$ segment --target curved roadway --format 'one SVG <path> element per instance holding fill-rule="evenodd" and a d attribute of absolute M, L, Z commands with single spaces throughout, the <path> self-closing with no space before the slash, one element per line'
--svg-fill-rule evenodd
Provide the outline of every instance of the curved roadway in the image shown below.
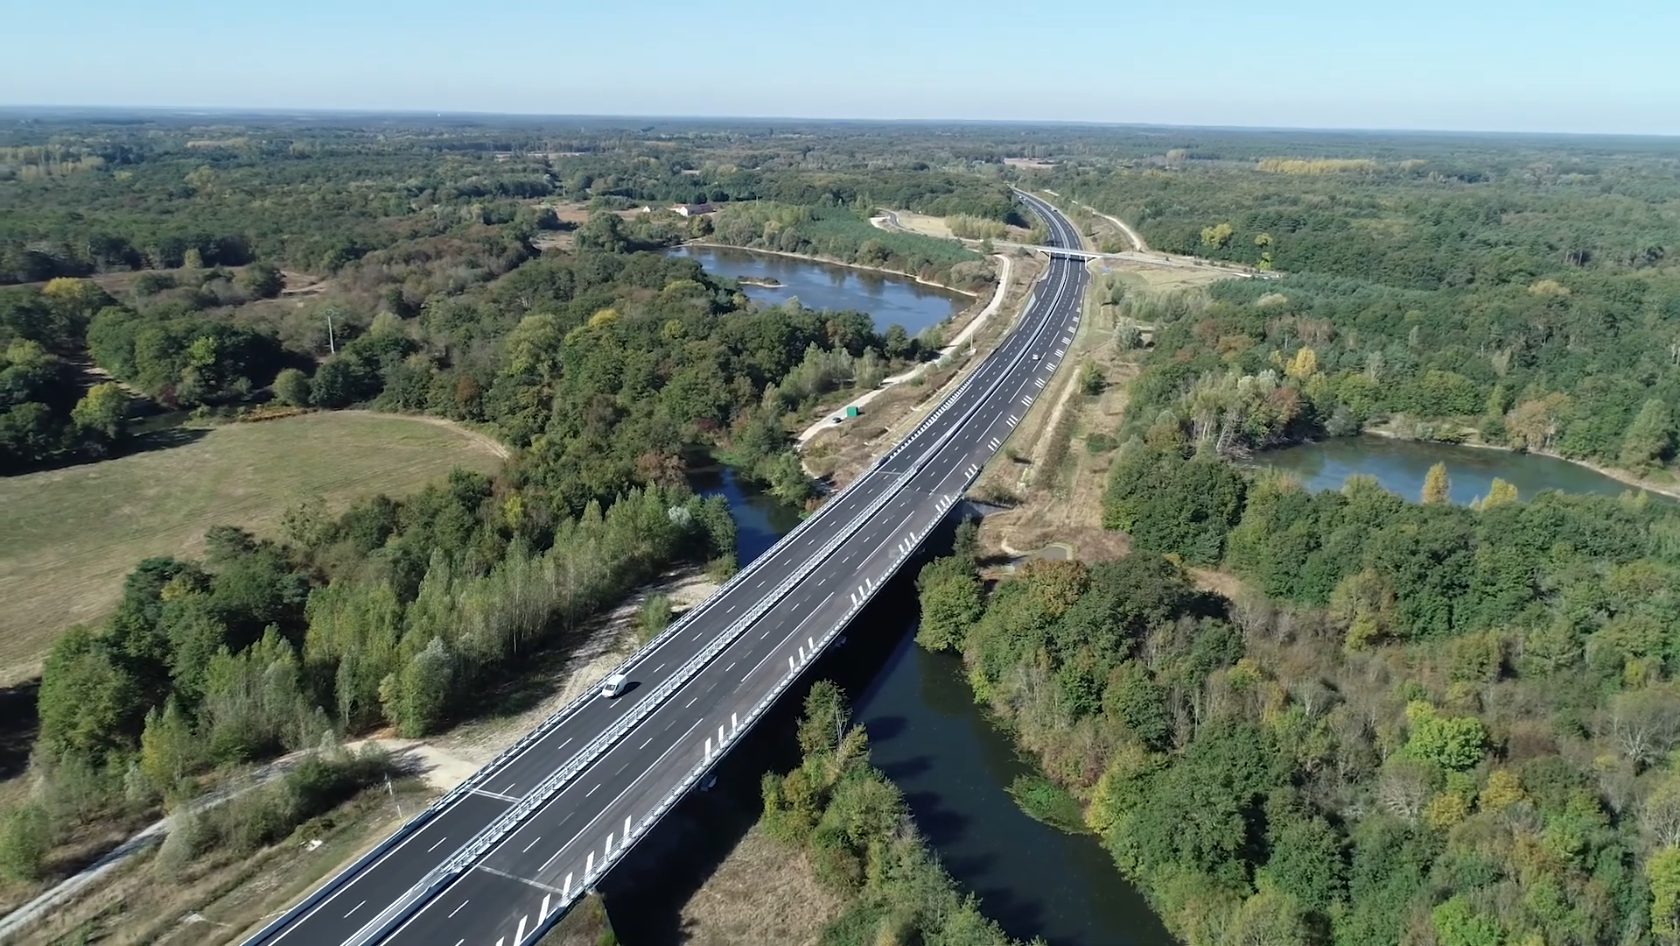
<path fill-rule="evenodd" d="M 640 821 L 712 754 L 711 741 L 750 723 L 746 713 L 774 690 L 822 636 L 888 577 L 900 555 L 924 537 L 1006 439 L 1063 358 L 1080 313 L 1086 274 L 1080 261 L 1054 257 L 1020 325 L 960 388 L 900 445 L 649 647 L 623 665 L 632 687 L 617 700 L 591 699 L 575 704 L 526 737 L 527 742 L 483 769 L 401 842 L 347 874 L 340 887 L 282 926 L 250 941 L 250 945 L 312 946 L 366 940 L 371 923 L 569 763 L 588 747 L 597 757 L 382 941 L 403 944 L 519 946 L 611 855 L 617 855 L 633 818 Z M 1058 246 L 1080 246 L 1070 223 L 1040 200 L 1020 195 L 1047 222 Z M 689 662 L 728 634 L 739 634 L 686 681 L 676 682 Z M 777 593 L 784 595 L 743 630 L 739 622 Z M 607 747 L 596 737 L 643 716 Z M 797 581 L 814 556 L 821 559 L 814 571 Z M 866 521 L 858 517 L 883 500 Z"/>

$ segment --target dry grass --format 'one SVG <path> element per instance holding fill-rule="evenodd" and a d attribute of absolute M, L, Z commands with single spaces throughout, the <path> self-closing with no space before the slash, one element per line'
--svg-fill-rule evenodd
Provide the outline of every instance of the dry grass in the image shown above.
<path fill-rule="evenodd" d="M 1161 266 L 1135 262 L 1102 260 L 1097 262 L 1092 270 L 1094 274 L 1105 274 L 1115 277 L 1135 288 L 1153 292 L 1169 292 L 1203 287 L 1224 280 L 1234 278 L 1231 272 L 1209 267 L 1196 268 L 1176 266 Z"/>
<path fill-rule="evenodd" d="M 761 827 L 754 826 L 681 911 L 681 925 L 686 946 L 737 946 L 741 944 L 777 944 L 781 946 L 815 946 L 824 926 L 840 915 L 844 905 L 834 894 L 818 883 L 803 856 L 794 854 L 765 835 Z"/>
<path fill-rule="evenodd" d="M 360 497 L 382 492 L 398 496 L 416 490 L 460 465 L 486 471 L 496 468 L 506 451 L 487 437 L 435 420 L 349 411 L 190 431 L 192 442 L 106 461 L 0 480 L 0 599 L 8 605 L 0 615 L 0 686 L 38 674 L 40 660 L 61 632 L 73 623 L 99 621 L 119 598 L 123 576 L 143 557 L 198 554 L 206 528 L 219 524 L 239 525 L 270 535 L 287 508 L 315 496 L 337 511 Z"/>
<path fill-rule="evenodd" d="M 904 229 L 923 235 L 951 240 L 954 236 L 944 218 L 925 215 L 908 211 L 894 211 L 897 220 Z"/>
<path fill-rule="evenodd" d="M 49 919 L 21 933 L 14 942 L 21 946 L 39 946 L 67 942 L 96 942 L 118 946 L 146 943 L 179 946 L 233 943 L 300 897 L 341 864 L 373 846 L 395 829 L 399 820 L 392 798 L 381 788 L 365 792 L 332 813 L 301 828 L 291 841 L 244 858 L 212 850 L 176 874 L 164 875 L 156 865 L 156 848 L 131 858 L 80 899 L 57 910 Z M 396 802 L 409 814 L 423 805 L 429 793 L 414 782 L 396 783 Z M 308 841 L 322 842 L 311 850 Z"/>
<path fill-rule="evenodd" d="M 535 946 L 602 946 L 607 943 L 616 942 L 616 938 L 609 939 L 610 925 L 605 906 L 598 896 L 589 896 L 581 901 L 548 933 Z"/>
<path fill-rule="evenodd" d="M 911 211 L 895 210 L 893 213 L 901 229 L 927 236 L 945 239 L 956 239 L 945 218 L 920 214 Z M 1023 242 L 1030 234 L 1030 230 L 1012 225 L 1006 227 L 1006 234 L 999 239 L 1006 241 Z M 981 241 L 968 239 L 962 241 L 971 248 L 977 247 Z M 879 224 L 889 229 L 891 224 Z"/>

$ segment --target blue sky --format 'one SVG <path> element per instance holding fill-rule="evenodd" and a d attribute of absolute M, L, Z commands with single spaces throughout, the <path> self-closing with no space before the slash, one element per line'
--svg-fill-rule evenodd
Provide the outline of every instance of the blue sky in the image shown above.
<path fill-rule="evenodd" d="M 16 3 L 6 13 L 8 41 L 0 63 L 0 104 L 378 109 L 597 114 L 1057 120 L 1163 124 L 1680 134 L 1680 3 L 1675 0 L 1526 0 L 1245 0 L 1081 0 L 1050 3 L 938 0 L 547 0 L 365 2 L 305 0 L 252 4 L 182 0 L 85 0 L 81 3 Z"/>

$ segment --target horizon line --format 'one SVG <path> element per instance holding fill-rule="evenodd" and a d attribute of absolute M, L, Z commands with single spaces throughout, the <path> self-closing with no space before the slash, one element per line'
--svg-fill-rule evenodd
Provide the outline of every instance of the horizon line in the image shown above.
<path fill-rule="evenodd" d="M 255 106 L 119 105 L 56 105 L 0 104 L 0 116 L 22 113 L 69 117 L 70 113 L 154 113 L 178 116 L 375 117 L 556 120 L 783 123 L 787 124 L 926 125 L 978 125 L 1012 127 L 1082 127 L 1096 129 L 1155 129 L 1177 131 L 1276 132 L 1371 135 L 1375 134 L 1489 137 L 1546 137 L 1661 140 L 1680 139 L 1680 133 L 1636 132 L 1595 132 L 1540 130 L 1504 131 L 1480 129 L 1270 125 L 1212 125 L 1111 121 L 1089 119 L 816 117 L 806 116 L 597 113 L 577 113 L 399 108 Z"/>

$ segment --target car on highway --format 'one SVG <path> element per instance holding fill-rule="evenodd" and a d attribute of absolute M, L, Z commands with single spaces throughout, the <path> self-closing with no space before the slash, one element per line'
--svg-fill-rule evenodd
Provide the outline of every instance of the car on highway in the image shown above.
<path fill-rule="evenodd" d="M 604 681 L 600 692 L 602 697 L 609 699 L 615 698 L 623 693 L 629 681 L 627 675 L 622 673 L 614 673 Z"/>

